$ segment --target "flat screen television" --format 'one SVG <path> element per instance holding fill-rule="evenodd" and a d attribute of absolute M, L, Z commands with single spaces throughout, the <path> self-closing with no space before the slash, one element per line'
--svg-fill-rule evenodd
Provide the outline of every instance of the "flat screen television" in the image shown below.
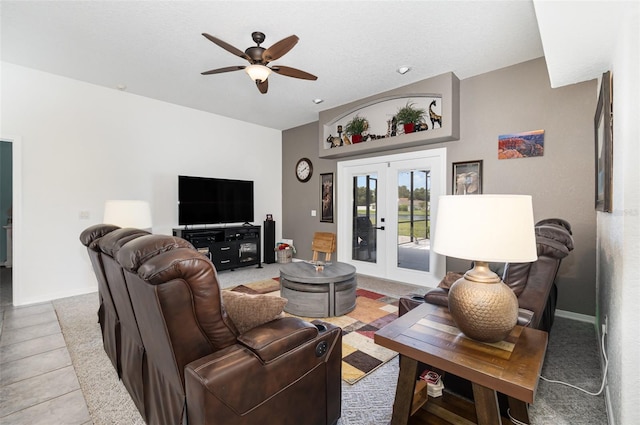
<path fill-rule="evenodd" d="M 178 176 L 178 205 L 179 225 L 234 223 L 252 222 L 254 218 L 254 202 L 253 181 L 223 179 L 187 176 Z"/>

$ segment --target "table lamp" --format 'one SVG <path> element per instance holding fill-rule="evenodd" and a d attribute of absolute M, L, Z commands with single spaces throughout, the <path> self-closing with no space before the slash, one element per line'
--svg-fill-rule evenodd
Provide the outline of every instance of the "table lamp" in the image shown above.
<path fill-rule="evenodd" d="M 440 254 L 473 261 L 473 268 L 451 286 L 448 296 L 449 310 L 458 328 L 468 337 L 482 342 L 496 342 L 505 339 L 517 323 L 518 313 L 518 301 L 513 291 L 489 267 L 488 262 L 531 262 L 537 259 L 536 244 L 531 196 L 523 195 L 451 195 L 440 197 L 438 207 L 434 236 L 433 250 Z"/>
<path fill-rule="evenodd" d="M 150 206 L 147 201 L 135 200 L 108 200 L 105 204 L 103 223 L 116 225 L 123 228 L 136 228 L 144 230 L 150 230 L 152 225 Z"/>

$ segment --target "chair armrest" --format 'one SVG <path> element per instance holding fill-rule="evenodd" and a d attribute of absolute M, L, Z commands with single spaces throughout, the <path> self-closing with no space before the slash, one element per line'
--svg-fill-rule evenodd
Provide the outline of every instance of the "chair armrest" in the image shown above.
<path fill-rule="evenodd" d="M 424 296 L 416 293 L 412 293 L 404 296 L 401 296 L 399 300 L 398 311 L 398 315 L 402 316 L 411 310 L 415 308 L 424 303 Z"/>
<path fill-rule="evenodd" d="M 274 341 L 287 340 L 285 328 L 299 326 L 304 329 L 303 334 L 311 330 L 317 336 L 276 357 L 270 363 L 265 363 L 253 349 L 239 343 L 215 352 L 190 363 L 185 367 L 185 385 L 190 423 L 206 423 L 197 419 L 202 415 L 216 417 L 216 423 L 251 423 L 239 421 L 240 416 L 246 415 L 269 400 L 284 392 L 294 384 L 309 377 L 323 376 L 323 381 L 317 384 L 318 388 L 325 388 L 328 384 L 324 371 L 331 365 L 336 364 L 335 382 L 340 389 L 339 365 L 342 359 L 341 329 L 328 323 L 322 323 L 327 330 L 322 330 L 312 324 L 297 318 L 282 318 L 273 322 L 285 321 L 280 325 L 273 323 L 263 325 L 246 333 L 262 331 L 265 335 L 272 331 L 280 337 L 264 337 L 265 342 L 270 338 Z M 318 356 L 317 348 L 321 343 L 328 349 Z M 267 346 L 256 346 L 257 351 L 270 352 Z M 293 322 L 301 322 L 296 326 Z"/>
<path fill-rule="evenodd" d="M 314 325 L 298 318 L 290 317 L 283 317 L 251 329 L 238 337 L 238 341 L 257 355 L 264 363 L 268 363 L 295 348 L 315 338 L 318 334 L 318 328 Z"/>
<path fill-rule="evenodd" d="M 518 313 L 518 315 L 517 324 L 524 327 L 529 327 L 531 324 L 535 316 L 534 312 L 530 310 L 522 308 L 519 308 Z"/>
<path fill-rule="evenodd" d="M 427 293 L 424 297 L 414 294 L 401 297 L 399 301 L 399 317 L 426 301 L 430 303 L 442 306 L 448 308 L 448 291 L 442 288 L 435 288 Z M 535 313 L 533 311 L 523 308 L 518 308 L 518 315 L 517 324 L 526 327 L 531 325 L 535 317 Z"/>
<path fill-rule="evenodd" d="M 435 288 L 427 292 L 424 297 L 426 302 L 437 305 L 448 307 L 448 294 L 449 290 L 444 288 Z"/>

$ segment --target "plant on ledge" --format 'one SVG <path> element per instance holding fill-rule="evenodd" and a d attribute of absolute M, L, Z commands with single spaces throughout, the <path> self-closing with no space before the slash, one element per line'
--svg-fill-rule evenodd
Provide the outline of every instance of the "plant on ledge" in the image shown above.
<path fill-rule="evenodd" d="M 414 132 L 415 125 L 420 123 L 425 122 L 424 116 L 426 113 L 426 109 L 418 108 L 414 107 L 415 104 L 411 102 L 407 102 L 405 106 L 399 109 L 396 114 L 397 123 L 403 125 L 405 134 Z"/>
<path fill-rule="evenodd" d="M 369 124 L 366 118 L 360 116 L 356 114 L 345 126 L 345 131 L 347 135 L 352 136 L 352 143 L 357 143 L 361 142 L 362 138 L 362 133 L 367 132 Z"/>

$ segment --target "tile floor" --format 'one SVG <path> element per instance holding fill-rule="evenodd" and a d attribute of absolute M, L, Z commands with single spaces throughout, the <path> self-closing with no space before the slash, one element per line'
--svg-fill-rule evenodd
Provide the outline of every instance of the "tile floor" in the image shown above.
<path fill-rule="evenodd" d="M 11 270 L 3 267 L 0 270 L 0 423 L 16 425 L 27 424 L 92 424 L 90 416 L 65 344 L 52 303 L 50 302 L 22 307 L 12 307 Z"/>
<path fill-rule="evenodd" d="M 12 289 L 11 268 L 0 267 L 0 424 L 20 425 L 24 424 L 35 425 L 91 425 L 92 421 L 61 332 L 52 302 L 15 308 L 12 304 Z M 248 268 L 241 273 L 222 273 L 219 277 L 223 287 L 233 286 L 239 283 L 269 278 L 278 275 L 279 264 L 271 264 L 261 268 Z"/>

